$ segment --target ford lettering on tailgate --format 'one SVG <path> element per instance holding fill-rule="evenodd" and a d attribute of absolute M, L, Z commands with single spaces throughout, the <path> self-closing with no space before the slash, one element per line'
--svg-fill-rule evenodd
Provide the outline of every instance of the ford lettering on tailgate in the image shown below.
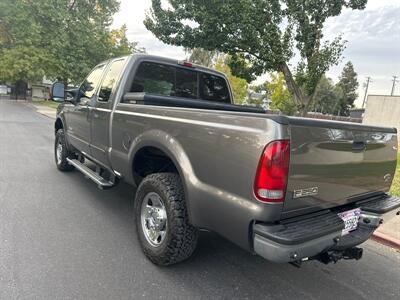
<path fill-rule="evenodd" d="M 317 195 L 318 193 L 318 187 L 313 187 L 309 188 L 296 190 L 294 190 L 293 194 L 293 198 L 299 198 L 309 196 Z"/>

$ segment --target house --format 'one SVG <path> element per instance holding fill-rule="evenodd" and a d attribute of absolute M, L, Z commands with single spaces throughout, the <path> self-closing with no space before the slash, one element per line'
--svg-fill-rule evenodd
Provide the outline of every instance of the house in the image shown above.
<path fill-rule="evenodd" d="M 46 101 L 49 97 L 49 93 L 51 86 L 54 83 L 44 77 L 41 82 L 34 83 L 32 84 L 28 87 L 31 91 L 31 96 L 32 100 L 41 100 L 46 99 Z"/>
<path fill-rule="evenodd" d="M 7 82 L 0 82 L 0 99 L 9 99 L 38 100 L 49 99 L 49 92 L 53 81 L 49 80 L 44 77 L 42 80 L 34 83 L 27 83 L 21 80 L 15 83 Z"/>

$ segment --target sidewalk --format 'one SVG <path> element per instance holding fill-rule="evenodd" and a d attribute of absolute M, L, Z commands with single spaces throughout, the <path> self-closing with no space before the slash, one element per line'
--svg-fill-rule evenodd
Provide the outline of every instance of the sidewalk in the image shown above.
<path fill-rule="evenodd" d="M 397 216 L 380 226 L 378 230 L 373 235 L 372 239 L 378 242 L 389 246 L 398 250 L 400 250 L 400 216 Z"/>
<path fill-rule="evenodd" d="M 400 240 L 400 216 L 396 216 L 398 217 L 395 217 L 388 222 L 383 224 L 378 230 L 378 231 L 395 238 L 399 240 Z"/>
<path fill-rule="evenodd" d="M 45 106 L 47 105 L 38 104 L 33 101 L 29 103 L 35 108 L 38 113 L 53 119 L 57 118 L 56 117 L 56 109 L 51 107 Z"/>

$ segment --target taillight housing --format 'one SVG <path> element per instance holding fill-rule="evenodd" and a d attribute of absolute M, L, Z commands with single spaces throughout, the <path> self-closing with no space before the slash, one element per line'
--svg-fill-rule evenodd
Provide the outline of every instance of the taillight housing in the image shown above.
<path fill-rule="evenodd" d="M 266 146 L 260 159 L 254 183 L 254 193 L 257 199 L 263 202 L 272 203 L 277 203 L 284 202 L 286 191 L 288 178 L 290 154 L 290 144 L 289 140 L 278 140 L 270 143 Z"/>
<path fill-rule="evenodd" d="M 178 64 L 186 67 L 193 68 L 194 68 L 194 67 L 193 63 L 186 61 L 179 61 Z"/>

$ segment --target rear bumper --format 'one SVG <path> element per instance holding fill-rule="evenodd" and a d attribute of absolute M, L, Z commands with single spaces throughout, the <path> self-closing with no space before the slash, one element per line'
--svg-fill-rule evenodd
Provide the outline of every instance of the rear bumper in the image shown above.
<path fill-rule="evenodd" d="M 344 226 L 342 219 L 338 217 L 336 212 L 326 211 L 319 214 L 310 215 L 300 219 L 296 218 L 281 224 L 275 225 L 257 223 L 253 225 L 253 243 L 254 251 L 259 255 L 270 261 L 279 263 L 292 262 L 308 259 L 327 251 L 339 251 L 354 247 L 362 243 L 368 239 L 384 220 L 386 221 L 395 216 L 400 216 L 400 198 L 386 196 L 380 198 L 356 203 L 356 207 L 360 207 L 362 211 L 357 229 L 342 237 L 342 230 Z"/>

